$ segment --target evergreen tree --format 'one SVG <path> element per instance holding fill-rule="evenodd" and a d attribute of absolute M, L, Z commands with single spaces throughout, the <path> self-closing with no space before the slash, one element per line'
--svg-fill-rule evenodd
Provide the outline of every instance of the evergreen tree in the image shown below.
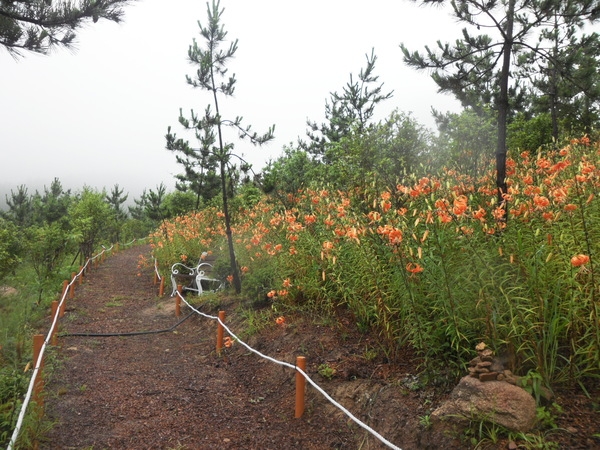
<path fill-rule="evenodd" d="M 220 182 L 218 174 L 218 169 L 219 165 L 217 157 L 209 152 L 191 148 L 188 143 L 182 139 L 176 139 L 175 135 L 170 133 L 170 126 L 166 135 L 167 143 L 167 149 L 174 152 L 176 157 L 176 161 L 184 167 L 184 173 L 176 175 L 176 189 L 182 192 L 193 192 L 196 196 L 196 210 L 198 210 L 201 203 L 209 201 L 219 195 L 220 191 Z M 180 109 L 180 116 L 183 114 Z"/>
<path fill-rule="evenodd" d="M 166 186 L 162 183 L 156 187 L 156 192 L 151 189 L 148 192 L 145 199 L 145 215 L 156 224 L 167 218 L 167 210 L 164 202 L 166 195 Z"/>
<path fill-rule="evenodd" d="M 356 81 L 350 73 L 350 80 L 343 88 L 342 95 L 336 92 L 330 93 L 330 102 L 326 101 L 325 110 L 325 116 L 326 122 L 320 125 L 312 121 L 307 121 L 309 142 L 298 142 L 301 148 L 318 157 L 323 157 L 328 144 L 338 142 L 344 137 L 353 132 L 360 134 L 365 131 L 374 114 L 375 105 L 392 97 L 393 91 L 383 93 L 383 83 L 372 87 L 377 82 L 379 77 L 373 74 L 377 58 L 373 48 L 370 56 L 366 55 L 367 63 L 366 67 L 360 71 Z"/>
<path fill-rule="evenodd" d="M 15 193 L 11 188 L 11 197 L 5 196 L 8 209 L 6 212 L 2 212 L 2 216 L 9 220 L 19 227 L 23 228 L 28 226 L 32 223 L 33 217 L 32 197 L 28 193 L 28 188 L 24 185 L 19 185 Z"/>
<path fill-rule="evenodd" d="M 72 201 L 70 190 L 64 190 L 62 185 L 58 178 L 54 178 L 49 188 L 45 186 L 43 195 L 36 192 L 33 199 L 34 209 L 34 220 L 38 224 L 61 222 L 66 228 L 68 222 L 67 217 L 68 209 Z"/>
<path fill-rule="evenodd" d="M 248 138 L 252 144 L 261 145 L 273 138 L 274 126 L 269 129 L 267 133 L 260 135 L 251 131 L 251 127 L 242 127 L 242 117 L 237 117 L 233 120 L 225 119 L 220 115 L 220 96 L 228 97 L 233 96 L 236 80 L 234 75 L 227 77 L 227 64 L 237 50 L 237 40 L 230 42 L 228 47 L 223 49 L 227 35 L 221 23 L 221 17 L 224 10 L 220 8 L 220 3 L 213 0 L 212 6 L 207 3 L 208 24 L 204 27 L 199 21 L 200 34 L 205 41 L 205 49 L 201 48 L 194 39 L 188 51 L 189 61 L 199 67 L 194 77 L 186 76 L 186 80 L 191 86 L 205 90 L 211 94 L 214 112 L 209 104 L 201 116 L 192 111 L 189 120 L 180 113 L 179 122 L 187 130 L 194 130 L 196 137 L 200 144 L 199 152 L 204 155 L 213 155 L 218 163 L 223 209 L 233 283 L 237 293 L 241 292 L 241 282 L 235 256 L 231 226 L 231 219 L 228 206 L 230 170 L 234 147 L 232 143 L 226 143 L 223 136 L 224 127 L 229 126 L 238 131 L 240 138 Z M 189 147 L 188 143 L 172 134 L 169 127 L 167 138 L 167 149 L 184 151 L 184 147 Z"/>
<path fill-rule="evenodd" d="M 115 184 L 109 195 L 105 195 L 105 200 L 108 204 L 112 213 L 112 231 L 111 242 L 119 242 L 121 237 L 121 228 L 123 224 L 127 219 L 128 216 L 126 211 L 122 206 L 128 198 L 128 194 L 123 196 L 124 189 L 120 188 L 118 184 Z"/>
<path fill-rule="evenodd" d="M 119 184 L 115 184 L 110 193 L 110 195 L 105 195 L 105 200 L 109 205 L 117 219 L 121 222 L 127 218 L 127 213 L 122 207 L 123 203 L 127 200 L 128 194 L 123 196 L 124 190 L 123 188 L 119 188 Z"/>
<path fill-rule="evenodd" d="M 69 48 L 73 45 L 76 36 L 74 32 L 90 19 L 95 22 L 102 18 L 119 23 L 122 19 L 124 6 L 132 0 L 79 0 L 65 1 L 39 0 L 0 0 L 0 42 L 13 56 L 21 56 L 23 50 L 46 54 L 54 47 L 61 46 Z"/>
<path fill-rule="evenodd" d="M 527 50 L 537 48 L 529 42 L 533 35 L 543 27 L 552 27 L 557 14 L 563 14 L 562 0 L 452 0 L 451 4 L 454 16 L 477 31 L 475 36 L 466 27 L 462 32 L 462 37 L 452 45 L 438 41 L 438 52 L 426 47 L 426 55 L 410 51 L 402 44 L 405 62 L 419 69 L 433 69 L 432 77 L 442 92 L 451 92 L 466 106 L 476 107 L 489 106 L 497 112 L 497 132 L 496 163 L 498 195 L 498 203 L 505 207 L 506 182 L 507 126 L 512 107 L 523 100 L 523 88 L 518 79 L 511 78 L 511 69 L 515 60 Z M 599 1 L 582 0 L 572 2 L 568 14 L 560 15 L 564 23 L 571 23 L 574 18 L 596 19 L 600 13 Z M 445 0 L 421 0 L 425 4 L 442 4 Z M 482 29 L 495 31 L 497 37 L 480 33 Z"/>
<path fill-rule="evenodd" d="M 520 75 L 529 79 L 531 83 L 530 93 L 531 111 L 534 115 L 550 114 L 553 140 L 557 143 L 562 128 L 568 133 L 590 133 L 600 119 L 599 103 L 600 99 L 600 35 L 593 33 L 589 35 L 575 35 L 577 26 L 563 27 L 556 21 L 553 29 L 545 30 L 541 35 L 541 44 L 548 42 L 548 48 L 540 48 L 527 53 L 518 63 Z M 544 52 L 545 58 L 540 58 L 537 52 Z"/>

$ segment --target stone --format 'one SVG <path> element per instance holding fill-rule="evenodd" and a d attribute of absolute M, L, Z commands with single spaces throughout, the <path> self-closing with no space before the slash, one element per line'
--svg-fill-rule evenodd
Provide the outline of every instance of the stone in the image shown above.
<path fill-rule="evenodd" d="M 486 349 L 487 345 L 483 342 L 477 344 L 475 348 L 477 352 L 484 351 Z"/>
<path fill-rule="evenodd" d="M 505 382 L 497 381 L 482 382 L 478 379 L 466 375 L 453 390 L 448 400 L 431 414 L 432 420 L 444 420 L 449 421 L 456 420 L 467 423 L 473 419 L 492 422 L 514 431 L 527 432 L 534 427 L 536 420 L 536 406 L 534 398 L 522 388 Z"/>
<path fill-rule="evenodd" d="M 480 357 L 485 358 L 489 358 L 493 357 L 493 351 L 490 349 L 488 348 L 480 352 Z"/>
<path fill-rule="evenodd" d="M 498 377 L 499 374 L 496 372 L 490 372 L 488 373 L 482 373 L 479 375 L 479 379 L 481 382 L 496 381 Z"/>

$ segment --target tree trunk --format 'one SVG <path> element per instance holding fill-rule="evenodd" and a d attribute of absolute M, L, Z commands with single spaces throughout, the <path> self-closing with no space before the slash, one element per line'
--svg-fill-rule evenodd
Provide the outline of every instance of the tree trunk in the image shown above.
<path fill-rule="evenodd" d="M 228 202 L 226 184 L 226 165 L 223 159 L 220 162 L 221 181 L 223 204 L 223 211 L 225 218 L 225 225 L 230 261 L 230 266 L 233 278 L 233 285 L 237 294 L 241 294 L 241 281 L 237 265 L 234 248 L 231 226 L 230 225 L 230 217 L 228 209 Z"/>
<path fill-rule="evenodd" d="M 506 174 L 506 162 L 507 150 L 506 146 L 507 138 L 507 126 L 509 105 L 508 92 L 508 83 L 510 76 L 511 53 L 513 44 L 513 28 L 514 20 L 515 0 L 510 0 L 508 5 L 507 20 L 503 51 L 503 60 L 500 78 L 500 93 L 498 105 L 498 138 L 496 154 L 496 167 L 497 175 L 496 182 L 498 191 L 497 196 L 499 206 L 504 209 L 505 213 L 504 218 L 507 219 L 508 207 L 505 195 L 507 193 Z"/>

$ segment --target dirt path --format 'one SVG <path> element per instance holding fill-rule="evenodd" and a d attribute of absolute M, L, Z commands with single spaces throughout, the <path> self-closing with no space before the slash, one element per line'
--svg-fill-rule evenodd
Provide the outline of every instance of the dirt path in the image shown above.
<path fill-rule="evenodd" d="M 336 415 L 308 413 L 301 419 L 293 419 L 294 372 L 277 366 L 264 369 L 266 364 L 240 347 L 231 349 L 221 358 L 214 353 L 216 324 L 194 315 L 172 332 L 126 337 L 61 337 L 61 365 L 48 388 L 47 416 L 57 424 L 41 447 L 47 449 L 271 449 L 300 448 L 305 449 L 356 448 L 353 432 L 344 420 L 337 420 Z M 169 328 L 177 322 L 172 299 L 157 299 L 151 271 L 145 270 L 137 277 L 138 254 L 149 251 L 144 246 L 118 253 L 92 272 L 69 305 L 60 331 L 71 333 L 115 333 Z"/>
<path fill-rule="evenodd" d="M 334 407 L 312 388 L 307 388 L 306 409 L 303 418 L 294 419 L 294 371 L 261 359 L 237 344 L 217 356 L 215 352 L 216 323 L 193 314 L 172 332 L 122 337 L 61 337 L 56 370 L 47 386 L 46 416 L 56 424 L 40 447 L 47 450 L 156 449 L 190 450 L 201 449 L 349 449 L 376 450 L 387 448 Z M 292 363 L 297 355 L 307 356 L 307 373 L 327 392 L 357 416 L 403 450 L 473 448 L 463 434 L 461 441 L 451 439 L 445 432 L 424 428 L 422 419 L 438 406 L 447 391 L 435 387 L 435 380 L 423 381 L 418 376 L 417 360 L 409 351 L 390 363 L 368 335 L 358 333 L 351 317 L 341 315 L 335 322 L 317 317 L 288 317 L 285 326 L 278 326 L 269 319 L 266 326 L 247 340 L 250 345 L 269 356 Z M 68 305 L 59 329 L 64 333 L 116 333 L 168 329 L 179 321 L 175 316 L 173 299 L 157 297 L 151 269 L 137 269 L 140 253 L 148 256 L 149 248 L 142 246 L 117 253 L 91 272 Z M 558 419 L 560 448 L 594 448 L 598 424 L 595 403 L 580 394 L 565 392 L 557 398 L 565 413 Z M 243 308 L 226 298 L 218 305 L 201 305 L 200 309 L 212 315 L 220 309 L 227 311 L 227 322 L 235 333 L 242 329 Z M 319 367 L 335 369 L 335 376 L 331 380 L 319 375 Z M 507 448 L 507 442 L 500 441 L 480 448 Z M 183 318 L 190 311 L 182 307 Z M 268 306 L 262 313 L 270 314 Z"/>

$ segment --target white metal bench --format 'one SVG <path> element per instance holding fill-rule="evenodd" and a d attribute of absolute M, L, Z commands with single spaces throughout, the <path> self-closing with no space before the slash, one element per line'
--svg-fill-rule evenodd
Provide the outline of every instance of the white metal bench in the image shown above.
<path fill-rule="evenodd" d="M 205 252 L 197 265 L 192 267 L 186 265 L 182 263 L 176 263 L 171 266 L 171 278 L 172 290 L 171 297 L 176 295 L 178 285 L 181 285 L 184 291 L 192 291 L 200 295 L 207 292 L 216 292 L 224 288 L 225 283 L 214 276 L 214 268 L 212 264 L 205 261 L 208 254 Z"/>

